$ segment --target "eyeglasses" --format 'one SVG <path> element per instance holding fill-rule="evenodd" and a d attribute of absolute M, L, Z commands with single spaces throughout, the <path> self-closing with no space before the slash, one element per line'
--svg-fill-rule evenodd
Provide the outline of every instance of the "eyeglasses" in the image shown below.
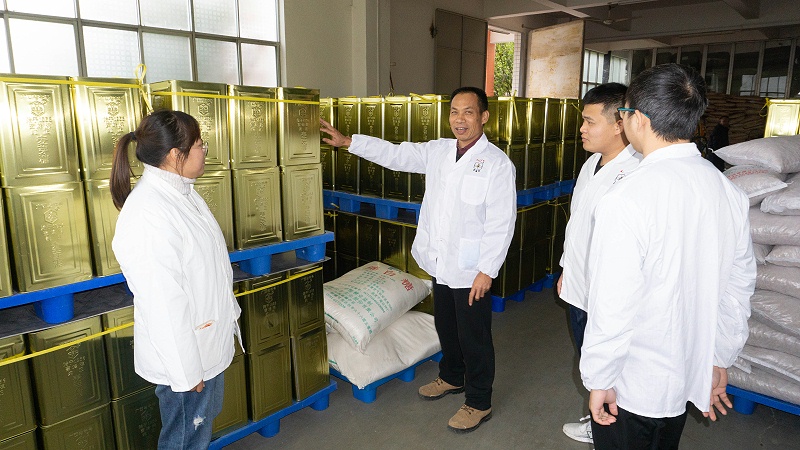
<path fill-rule="evenodd" d="M 618 113 L 624 113 L 622 112 L 632 113 L 638 110 L 634 108 L 620 107 L 621 108 L 617 108 Z M 645 117 L 649 118 L 651 117 L 647 114 L 643 112 L 642 113 Z"/>

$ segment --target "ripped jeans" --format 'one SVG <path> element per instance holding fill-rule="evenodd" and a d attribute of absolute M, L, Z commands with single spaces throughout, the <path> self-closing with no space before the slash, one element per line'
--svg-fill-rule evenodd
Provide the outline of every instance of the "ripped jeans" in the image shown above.
<path fill-rule="evenodd" d="M 195 391 L 183 392 L 173 392 L 169 386 L 163 385 L 157 385 L 155 393 L 159 400 L 159 404 L 162 426 L 158 442 L 158 450 L 172 450 L 207 449 L 211 440 L 213 419 L 220 413 L 223 404 L 224 384 L 223 372 L 212 379 L 204 382 L 204 389 L 199 393 Z"/>

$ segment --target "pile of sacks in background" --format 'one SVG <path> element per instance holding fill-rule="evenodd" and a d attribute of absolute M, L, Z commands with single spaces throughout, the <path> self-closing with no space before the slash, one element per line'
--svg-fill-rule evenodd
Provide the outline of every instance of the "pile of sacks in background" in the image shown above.
<path fill-rule="evenodd" d="M 324 284 L 324 304 L 326 327 L 328 331 L 328 356 L 330 366 L 346 377 L 351 383 L 361 389 L 370 384 L 401 371 L 437 353 L 441 348 L 435 329 L 433 315 L 410 310 L 430 294 L 429 282 L 375 260 Z"/>
<path fill-rule="evenodd" d="M 751 301 L 750 335 L 738 360 L 728 372 L 730 385 L 800 405 L 800 136 L 783 136 L 753 140 L 720 149 L 714 153 L 733 166 L 724 174 L 749 195 L 751 208 L 749 215 L 754 251 L 758 263 L 756 289 Z"/>

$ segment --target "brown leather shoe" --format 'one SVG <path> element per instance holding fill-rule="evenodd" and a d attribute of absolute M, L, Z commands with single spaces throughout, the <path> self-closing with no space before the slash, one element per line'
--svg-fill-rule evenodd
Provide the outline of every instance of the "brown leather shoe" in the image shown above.
<path fill-rule="evenodd" d="M 436 400 L 448 394 L 456 394 L 464 391 L 464 386 L 458 387 L 454 386 L 437 377 L 434 381 L 420 387 L 418 391 L 421 398 L 428 400 Z"/>
<path fill-rule="evenodd" d="M 475 430 L 482 423 L 489 420 L 492 416 L 492 409 L 490 408 L 486 410 L 477 410 L 464 404 L 453 417 L 449 420 L 448 425 L 450 429 L 456 432 L 463 433 L 469 432 Z"/>

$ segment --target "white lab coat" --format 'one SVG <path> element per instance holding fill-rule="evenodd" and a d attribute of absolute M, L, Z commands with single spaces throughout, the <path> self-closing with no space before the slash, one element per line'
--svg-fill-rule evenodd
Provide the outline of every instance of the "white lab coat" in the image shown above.
<path fill-rule="evenodd" d="M 515 168 L 505 153 L 488 141 L 485 135 L 456 162 L 457 141 L 453 139 L 441 139 L 424 143 L 409 143 L 395 144 L 365 135 L 355 135 L 348 151 L 392 170 L 426 174 L 426 186 L 416 235 L 411 252 L 420 267 L 442 284 L 455 288 L 470 288 L 479 271 L 493 278 L 497 276 L 503 263 L 513 235 L 516 216 Z"/>
<path fill-rule="evenodd" d="M 134 360 L 136 373 L 149 382 L 170 386 L 174 392 L 184 392 L 192 389 L 202 380 L 209 380 L 224 371 L 232 360 L 234 352 L 233 335 L 239 335 L 237 320 L 241 311 L 232 292 L 232 270 L 223 235 L 217 222 L 201 196 L 188 184 L 187 195 L 182 194 L 158 172 L 162 169 L 146 166 L 145 172 L 127 199 L 120 213 L 112 246 L 134 298 Z"/>
<path fill-rule="evenodd" d="M 597 206 L 587 269 L 589 288 L 588 320 L 580 364 L 582 379 L 586 389 L 616 389 L 618 406 L 633 413 L 652 418 L 673 417 L 683 414 L 688 400 L 704 412 L 708 412 L 712 378 L 712 366 L 730 367 L 748 337 L 749 299 L 754 290 L 756 269 L 749 229 L 747 196 L 701 156 L 692 142 L 659 149 L 645 157 L 636 169 L 610 189 Z"/>
<path fill-rule="evenodd" d="M 636 168 L 643 157 L 629 145 L 614 158 L 608 162 L 595 174 L 595 168 L 603 155 L 596 153 L 589 157 L 582 167 L 575 185 L 570 210 L 570 218 L 566 226 L 564 248 L 560 263 L 563 269 L 560 298 L 583 311 L 587 310 L 588 287 L 586 281 L 585 269 L 592 228 L 592 218 L 596 205 L 612 185 Z"/>

